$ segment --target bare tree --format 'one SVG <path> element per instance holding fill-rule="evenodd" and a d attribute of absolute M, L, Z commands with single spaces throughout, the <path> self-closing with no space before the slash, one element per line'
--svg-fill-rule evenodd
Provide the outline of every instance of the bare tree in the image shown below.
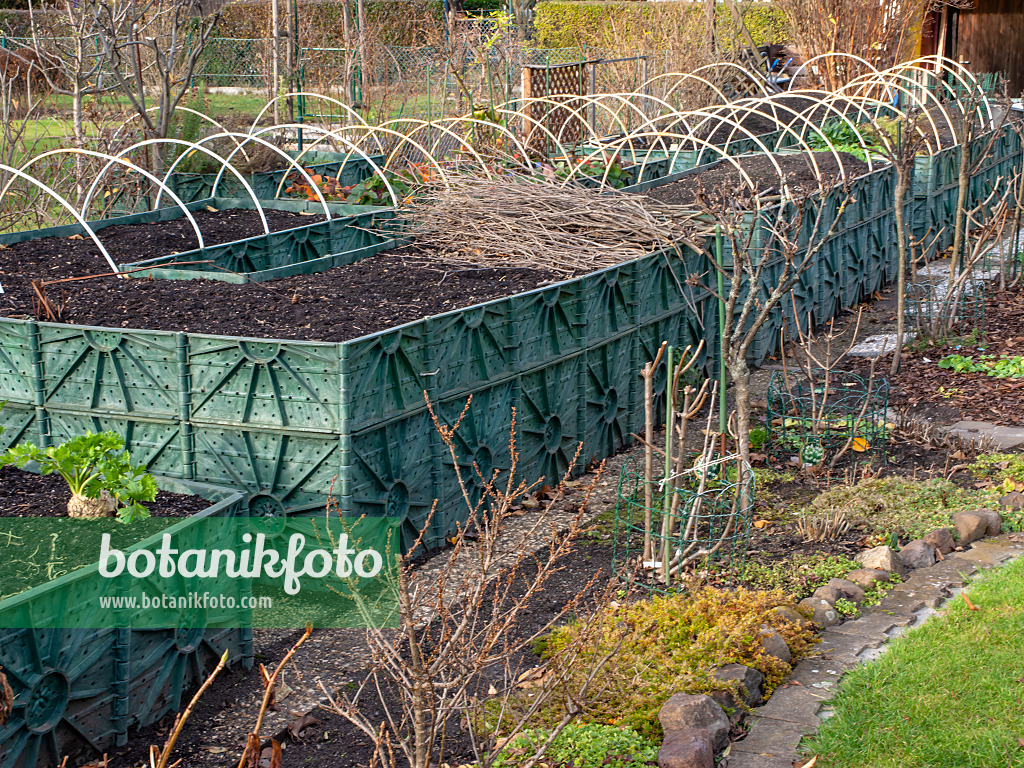
<path fill-rule="evenodd" d="M 124 94 L 141 123 L 146 138 L 165 138 L 169 135 L 175 110 L 191 87 L 205 46 L 220 17 L 220 12 L 205 14 L 200 0 L 79 0 L 92 4 L 90 8 L 99 45 L 99 55 L 120 93 Z M 163 169 L 163 152 L 158 144 L 151 151 L 152 171 L 157 174 Z"/>
<path fill-rule="evenodd" d="M 962 267 L 968 226 L 968 215 L 972 208 L 968 199 L 971 180 L 990 156 L 993 148 L 1009 115 L 1008 109 L 994 126 L 983 116 L 981 107 L 983 95 L 980 90 L 975 90 L 961 98 L 962 111 L 954 114 L 952 127 L 956 141 L 960 148 L 958 172 L 958 190 L 950 268 L 951 279 L 955 279 Z"/>
<path fill-rule="evenodd" d="M 117 83 L 111 78 L 105 76 L 102 57 L 98 55 L 98 39 L 95 32 L 96 15 L 91 12 L 89 3 L 76 0 L 60 0 L 51 7 L 39 10 L 33 2 L 28 5 L 33 46 L 38 50 L 48 52 L 48 65 L 39 72 L 53 93 L 71 96 L 74 147 L 86 148 L 85 99 L 107 93 L 117 88 Z M 76 173 L 76 202 L 80 203 L 83 196 L 87 165 L 83 156 L 78 154 L 75 161 Z"/>
<path fill-rule="evenodd" d="M 906 282 L 908 266 L 908 248 L 910 244 L 910 235 L 905 218 L 905 201 L 912 184 L 916 156 L 926 144 L 925 137 L 918 127 L 919 112 L 911 110 L 902 122 L 895 141 L 890 140 L 887 133 L 875 122 L 869 127 L 878 139 L 879 152 L 893 165 L 897 179 L 894 195 L 894 214 L 897 242 L 898 263 L 897 268 L 897 326 L 895 348 L 890 374 L 895 376 L 899 371 L 900 355 L 905 336 Z"/>
<path fill-rule="evenodd" d="M 712 274 L 721 273 L 725 284 L 721 292 L 711 291 L 724 305 L 724 315 L 721 327 L 721 363 L 728 372 L 735 389 L 735 404 L 739 453 L 745 463 L 750 463 L 749 439 L 750 417 L 750 371 L 747 360 L 750 349 L 762 328 L 773 314 L 782 310 L 781 304 L 800 278 L 813 264 L 842 219 L 850 198 L 848 193 L 842 198 L 832 221 L 826 225 L 824 215 L 828 207 L 813 198 L 783 199 L 775 209 L 762 209 L 762 197 L 741 188 L 728 195 L 723 189 L 710 194 L 699 188 L 696 199 L 700 208 L 720 230 L 730 252 L 727 263 L 712 250 L 707 252 Z M 804 239 L 799 235 L 808 205 L 815 206 L 813 225 Z M 773 262 L 779 264 L 779 271 L 768 286 L 764 271 Z M 753 248 L 754 237 L 763 233 L 768 243 L 760 248 Z M 823 199 L 832 190 L 823 187 L 820 193 Z M 710 239 L 711 248 L 716 249 L 716 239 Z"/>
<path fill-rule="evenodd" d="M 785 14 L 791 30 L 793 41 L 806 61 L 818 55 L 832 53 L 849 54 L 864 59 L 878 69 L 884 69 L 903 60 L 907 51 L 914 43 L 913 29 L 921 21 L 927 0 L 777 0 L 774 4 Z M 820 60 L 814 72 L 807 72 L 808 76 L 817 77 L 828 90 L 833 90 L 868 70 L 848 57 L 832 57 Z"/>

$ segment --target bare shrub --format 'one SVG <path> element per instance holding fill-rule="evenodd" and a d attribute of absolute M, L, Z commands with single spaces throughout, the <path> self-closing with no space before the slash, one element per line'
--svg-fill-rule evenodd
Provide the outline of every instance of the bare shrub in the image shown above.
<path fill-rule="evenodd" d="M 516 480 L 517 461 L 515 412 L 510 424 L 510 468 L 504 477 L 497 471 L 484 475 L 474 464 L 473 477 L 465 477 L 454 437 L 469 407 L 449 427 L 440 420 L 429 404 L 435 427 L 449 453 L 468 515 L 435 575 L 414 569 L 411 560 L 421 546 L 418 540 L 398 571 L 399 630 L 369 629 L 367 636 L 371 659 L 370 671 L 353 694 L 326 691 L 334 711 L 366 734 L 376 746 L 376 760 L 385 768 L 403 764 L 424 768 L 444 763 L 449 729 L 460 723 L 469 730 L 478 765 L 490 766 L 506 742 L 521 733 L 528 721 L 540 712 L 556 706 L 559 714 L 547 737 L 517 763 L 525 768 L 534 766 L 560 731 L 580 714 L 601 689 L 598 674 L 617 647 L 615 641 L 595 651 L 596 620 L 584 620 L 577 639 L 541 662 L 529 652 L 536 641 L 566 617 L 609 604 L 610 587 L 600 588 L 598 575 L 546 621 L 532 621 L 530 614 L 551 578 L 563 567 L 580 534 L 592 483 L 577 511 L 561 531 L 550 514 L 564 495 L 566 477 L 551 493 L 551 503 L 524 525 L 510 526 L 520 501 L 539 486 Z M 384 709 L 384 723 L 369 719 L 367 707 Z M 474 481 L 481 490 L 476 502 L 470 489 Z"/>

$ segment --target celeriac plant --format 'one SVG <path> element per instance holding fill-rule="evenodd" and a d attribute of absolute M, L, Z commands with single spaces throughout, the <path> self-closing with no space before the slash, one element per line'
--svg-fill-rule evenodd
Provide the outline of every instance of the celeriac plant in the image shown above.
<path fill-rule="evenodd" d="M 112 431 L 96 434 L 88 432 L 59 445 L 42 449 L 28 442 L 10 449 L 0 460 L 1 465 L 13 464 L 21 468 L 32 460 L 39 465 L 41 474 L 46 475 L 56 472 L 64 478 L 73 494 L 68 504 L 68 515 L 74 517 L 103 517 L 116 515 L 123 524 L 149 517 L 149 511 L 143 502 L 153 502 L 158 490 L 155 479 L 140 466 L 134 466 L 121 438 Z"/>

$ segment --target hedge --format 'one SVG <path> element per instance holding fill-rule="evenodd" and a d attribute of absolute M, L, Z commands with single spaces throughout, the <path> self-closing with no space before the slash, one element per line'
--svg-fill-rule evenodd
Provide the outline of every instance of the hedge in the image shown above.
<path fill-rule="evenodd" d="M 374 30 L 375 43 L 394 46 L 413 46 L 434 44 L 443 32 L 443 6 L 441 0 L 366 0 L 366 12 L 368 27 Z M 344 44 L 343 4 L 335 0 L 298 0 L 300 45 L 318 47 L 340 47 Z M 266 39 L 270 25 L 271 3 L 267 0 L 242 0 L 225 5 L 214 35 L 223 38 L 246 39 Z M 350 5 L 354 24 L 355 2 Z"/>
<path fill-rule="evenodd" d="M 676 47 L 684 40 L 679 37 L 680 23 L 695 38 L 703 32 L 703 4 L 690 2 L 568 2 L 555 0 L 539 3 L 536 8 L 535 27 L 535 42 L 539 47 L 560 48 L 587 46 L 609 48 Z M 782 11 L 767 3 L 749 4 L 744 11 L 745 23 L 756 45 L 787 42 L 788 38 L 788 24 Z M 718 4 L 716 22 L 719 38 L 725 44 L 737 38 L 733 17 L 725 4 Z"/>

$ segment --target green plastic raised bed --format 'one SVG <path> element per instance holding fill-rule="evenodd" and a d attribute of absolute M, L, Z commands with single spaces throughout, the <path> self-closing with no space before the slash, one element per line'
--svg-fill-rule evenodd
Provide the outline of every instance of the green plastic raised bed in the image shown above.
<path fill-rule="evenodd" d="M 105 586 L 94 565 L 73 572 L 0 602 L 0 615 L 5 626 L 29 626 L 34 628 L 0 629 L 0 667 L 15 695 L 13 712 L 0 727 L 0 764 L 7 768 L 37 768 L 59 765 L 66 755 L 73 764 L 90 760 L 126 743 L 129 730 L 154 723 L 183 704 L 183 696 L 200 684 L 226 649 L 230 665 L 252 666 L 252 629 L 239 629 L 238 616 L 208 614 L 201 625 L 175 630 L 101 629 L 42 629 L 37 627 L 75 625 L 72 613 L 86 611 Z M 161 477 L 157 480 L 164 490 L 200 495 L 215 503 L 199 514 L 176 523 L 166 531 L 185 534 L 196 521 L 206 517 L 244 514 L 245 494 L 225 488 Z"/>

